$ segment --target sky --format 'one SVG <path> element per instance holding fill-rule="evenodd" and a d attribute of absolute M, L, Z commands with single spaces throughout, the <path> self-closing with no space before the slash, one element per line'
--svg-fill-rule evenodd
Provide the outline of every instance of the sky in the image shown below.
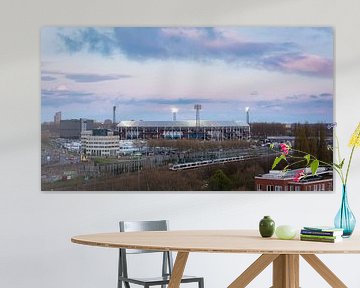
<path fill-rule="evenodd" d="M 116 120 L 172 120 L 172 109 L 177 108 L 177 120 L 195 119 L 194 104 L 201 104 L 200 118 L 206 120 L 246 120 L 245 109 L 250 107 L 250 122 L 280 122 L 284 123 L 307 122 L 333 122 L 334 72 L 334 33 L 331 27 L 115 27 L 44 27 L 41 31 L 41 91 L 42 121 L 53 121 L 54 113 L 61 110 L 63 119 L 89 118 L 102 122 L 106 119 L 112 119 L 113 106 L 116 106 Z"/>

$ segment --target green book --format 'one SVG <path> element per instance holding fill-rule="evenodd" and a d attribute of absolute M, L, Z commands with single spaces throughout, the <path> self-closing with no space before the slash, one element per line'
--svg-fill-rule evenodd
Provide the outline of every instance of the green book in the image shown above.
<path fill-rule="evenodd" d="M 342 241 L 342 237 L 335 237 L 334 239 L 328 238 L 324 238 L 308 237 L 303 237 L 301 234 L 300 239 L 302 241 L 309 241 L 318 242 L 331 243 L 335 243 L 340 242 Z"/>
<path fill-rule="evenodd" d="M 300 234 L 301 237 L 306 238 L 322 239 L 332 239 L 343 238 L 340 236 L 334 236 L 318 235 L 312 235 L 304 234 Z"/>

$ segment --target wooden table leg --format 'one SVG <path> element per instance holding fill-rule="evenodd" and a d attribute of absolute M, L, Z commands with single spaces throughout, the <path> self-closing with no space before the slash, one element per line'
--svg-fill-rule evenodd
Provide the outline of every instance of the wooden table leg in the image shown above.
<path fill-rule="evenodd" d="M 185 268 L 189 253 L 190 252 L 178 252 L 176 258 L 173 269 L 168 287 L 169 288 L 179 288 L 180 286 L 181 281 Z"/>
<path fill-rule="evenodd" d="M 281 254 L 278 258 L 274 260 L 273 265 L 273 284 L 272 288 L 299 288 L 299 255 L 285 254 Z"/>
<path fill-rule="evenodd" d="M 280 255 L 277 254 L 263 254 L 242 273 L 239 277 L 228 286 L 228 288 L 244 288 L 271 263 Z"/>
<path fill-rule="evenodd" d="M 347 286 L 329 269 L 316 255 L 312 254 L 302 254 L 301 256 L 316 270 L 331 287 L 338 288 L 347 288 Z"/>

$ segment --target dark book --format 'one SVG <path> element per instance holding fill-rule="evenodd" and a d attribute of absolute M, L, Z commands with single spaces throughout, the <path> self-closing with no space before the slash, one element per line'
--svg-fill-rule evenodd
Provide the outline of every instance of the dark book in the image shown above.
<path fill-rule="evenodd" d="M 300 233 L 304 235 L 311 235 L 328 236 L 339 236 L 343 235 L 343 230 L 329 231 L 310 230 L 307 229 L 302 229 Z"/>

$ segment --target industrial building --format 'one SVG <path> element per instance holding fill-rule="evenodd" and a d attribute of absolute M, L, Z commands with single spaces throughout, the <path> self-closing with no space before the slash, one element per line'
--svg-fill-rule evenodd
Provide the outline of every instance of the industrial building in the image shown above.
<path fill-rule="evenodd" d="M 111 131 L 107 129 L 94 129 L 89 131 L 83 131 L 81 134 L 81 145 L 83 153 L 90 156 L 117 156 L 119 153 L 119 139 L 118 135 L 116 135 Z"/>
<path fill-rule="evenodd" d="M 175 120 L 171 121 L 133 121 L 120 121 L 117 126 L 119 131 L 119 136 L 121 140 L 134 139 L 191 139 L 214 140 L 220 141 L 225 140 L 233 140 L 250 139 L 250 128 L 249 124 L 239 121 L 227 121 L 189 120 L 179 121 Z"/>
<path fill-rule="evenodd" d="M 255 177 L 255 183 L 257 191 L 333 191 L 333 174 L 332 170 L 324 167 L 319 167 L 316 175 L 312 175 L 311 168 L 306 168 L 304 172 L 306 176 L 298 182 L 294 181 L 297 173 L 304 169 L 297 169 L 285 171 L 279 170 L 270 170 L 269 173 L 260 175 Z"/>
<path fill-rule="evenodd" d="M 92 120 L 80 118 L 81 119 L 77 119 L 61 120 L 60 123 L 60 137 L 63 138 L 75 138 L 79 139 L 81 135 L 81 132 L 88 130 L 92 130 L 94 127 L 94 120 Z"/>

